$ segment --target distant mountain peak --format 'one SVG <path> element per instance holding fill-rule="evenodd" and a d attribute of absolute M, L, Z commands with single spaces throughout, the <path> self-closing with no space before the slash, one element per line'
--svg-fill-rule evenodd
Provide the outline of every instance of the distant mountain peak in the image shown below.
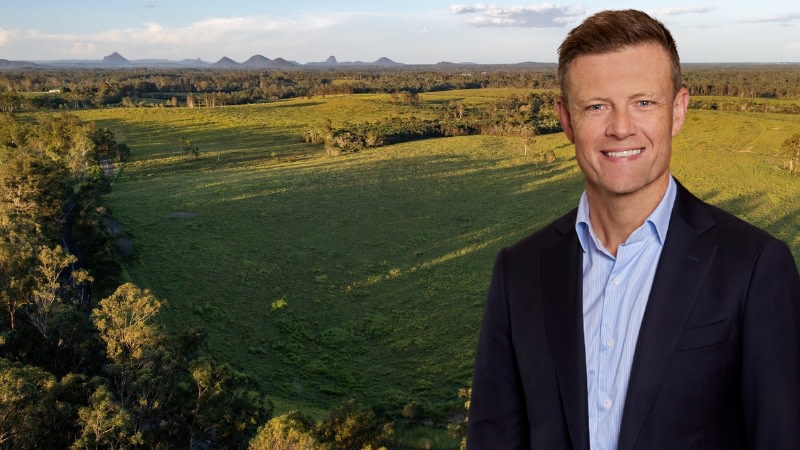
<path fill-rule="evenodd" d="M 223 68 L 240 67 L 240 64 L 228 57 L 222 57 L 221 59 L 216 62 L 212 64 L 212 67 Z"/>
<path fill-rule="evenodd" d="M 285 68 L 285 69 L 298 67 L 299 64 L 292 62 L 280 57 L 279 57 L 272 60 L 269 64 L 269 68 Z"/>
<path fill-rule="evenodd" d="M 262 55 L 258 54 L 250 57 L 248 60 L 241 64 L 243 67 L 258 68 L 262 68 L 267 66 L 272 61 L 268 58 Z"/>
<path fill-rule="evenodd" d="M 113 52 L 112 54 L 104 57 L 103 62 L 104 65 L 115 66 L 125 66 L 130 65 L 130 61 L 125 58 L 117 52 Z"/>
<path fill-rule="evenodd" d="M 326 65 L 335 65 L 338 63 L 336 58 L 334 57 L 336 56 L 329 56 L 325 62 Z"/>

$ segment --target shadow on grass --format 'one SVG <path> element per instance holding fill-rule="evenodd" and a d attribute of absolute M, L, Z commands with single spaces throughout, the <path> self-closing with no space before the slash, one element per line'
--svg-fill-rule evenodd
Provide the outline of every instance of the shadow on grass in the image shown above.
<path fill-rule="evenodd" d="M 313 101 L 307 101 L 305 102 L 281 103 L 274 106 L 276 108 L 294 108 L 307 107 L 323 105 L 325 102 Z"/>

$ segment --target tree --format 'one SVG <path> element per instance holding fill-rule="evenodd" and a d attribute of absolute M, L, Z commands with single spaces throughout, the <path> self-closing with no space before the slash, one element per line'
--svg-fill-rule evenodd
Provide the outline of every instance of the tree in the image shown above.
<path fill-rule="evenodd" d="M 327 416 L 318 425 L 318 434 L 321 442 L 333 444 L 336 449 L 361 449 L 367 447 L 378 447 L 388 444 L 394 432 L 392 423 L 382 423 L 372 409 L 362 406 L 352 399 L 330 409 Z"/>
<path fill-rule="evenodd" d="M 107 128 L 94 128 L 89 130 L 89 135 L 94 143 L 98 156 L 116 160 L 117 161 L 126 161 L 130 155 L 130 150 L 126 144 L 118 142 L 113 132 Z"/>
<path fill-rule="evenodd" d="M 273 406 L 263 395 L 256 391 L 257 388 L 250 377 L 236 372 L 227 364 L 218 364 L 207 358 L 202 358 L 189 363 L 189 369 L 195 389 L 195 406 L 192 414 L 191 437 L 192 444 L 201 441 L 208 441 L 224 447 L 244 447 L 256 433 L 258 425 L 263 423 L 271 417 Z"/>
<path fill-rule="evenodd" d="M 29 317 L 32 323 L 42 336 L 46 338 L 48 334 L 48 323 L 57 305 L 63 301 L 65 297 L 69 298 L 71 287 L 62 285 L 62 274 L 78 261 L 76 256 L 66 253 L 59 245 L 53 248 L 42 247 L 38 254 L 39 265 L 34 276 L 35 282 L 31 295 Z M 91 278 L 85 270 L 79 269 L 73 269 L 68 278 L 74 286 L 80 285 L 91 281 Z"/>
<path fill-rule="evenodd" d="M 162 330 L 152 321 L 162 306 L 162 302 L 157 299 L 149 290 L 143 290 L 131 283 L 122 284 L 111 296 L 101 300 L 92 314 L 93 321 L 106 345 L 107 355 L 112 362 L 124 362 L 143 358 L 148 348 L 153 346 L 163 338 Z"/>
<path fill-rule="evenodd" d="M 73 132 L 71 139 L 72 143 L 66 156 L 66 165 L 73 174 L 76 179 L 80 178 L 88 169 L 94 161 L 95 147 L 95 143 L 85 129 L 81 127 Z"/>
<path fill-rule="evenodd" d="M 0 112 L 12 113 L 20 106 L 22 102 L 22 98 L 14 89 L 9 89 L 4 92 L 0 94 Z"/>
<path fill-rule="evenodd" d="M 121 407 L 130 414 L 132 435 L 139 435 L 146 442 L 154 443 L 164 439 L 165 429 L 181 428 L 182 416 L 179 384 L 185 381 L 187 361 L 173 350 L 163 329 L 154 320 L 163 303 L 147 290 L 143 290 L 130 283 L 122 284 L 111 296 L 101 300 L 92 313 L 92 319 L 106 348 L 106 353 L 109 361 L 104 367 L 104 372 L 110 378 L 115 397 Z"/>
<path fill-rule="evenodd" d="M 272 418 L 265 424 L 259 428 L 257 434 L 249 443 L 248 450 L 316 450 L 322 447 L 314 435 L 314 426 L 310 419 L 304 416 L 298 411 L 294 410 L 284 415 Z"/>
<path fill-rule="evenodd" d="M 205 437 L 213 427 L 216 417 L 212 417 L 219 411 L 215 404 L 219 402 L 224 393 L 225 386 L 233 376 L 228 366 L 218 366 L 208 359 L 202 359 L 192 362 L 189 368 L 195 387 L 195 405 L 190 435 L 190 448 L 193 448 L 196 438 Z"/>
<path fill-rule="evenodd" d="M 54 376 L 34 366 L 27 366 L 0 358 L 0 447 L 17 449 L 38 448 L 48 435 L 58 415 L 60 407 L 57 401 L 58 384 Z"/>
<path fill-rule="evenodd" d="M 181 137 L 179 140 L 179 145 L 181 153 L 188 156 L 192 156 L 195 158 L 199 157 L 199 147 L 193 146 L 191 141 L 185 137 Z"/>
<path fill-rule="evenodd" d="M 101 384 L 92 394 L 88 405 L 79 409 L 78 414 L 78 421 L 81 426 L 80 436 L 72 445 L 72 449 L 91 448 L 124 448 L 132 444 L 142 444 L 141 433 L 133 433 L 130 414 L 114 399 L 113 395 L 105 384 Z"/>
<path fill-rule="evenodd" d="M 0 162 L 0 212 L 8 216 L 15 226 L 29 227 L 31 232 L 43 234 L 53 239 L 57 234 L 62 218 L 62 206 L 65 196 L 66 169 L 56 161 L 42 155 L 33 149 L 19 148 L 10 156 L 9 160 Z"/>
<path fill-rule="evenodd" d="M 791 173 L 796 171 L 800 171 L 800 133 L 795 133 L 784 141 L 782 145 L 782 153 L 789 157 L 789 172 Z"/>
<path fill-rule="evenodd" d="M 10 219 L 7 215 L 0 213 L 0 303 L 5 311 L 8 320 L 5 324 L 9 330 L 15 330 L 17 326 L 17 316 L 29 302 L 28 293 L 32 290 L 33 280 L 32 274 L 35 266 L 35 255 L 36 237 L 26 230 L 21 228 Z"/>

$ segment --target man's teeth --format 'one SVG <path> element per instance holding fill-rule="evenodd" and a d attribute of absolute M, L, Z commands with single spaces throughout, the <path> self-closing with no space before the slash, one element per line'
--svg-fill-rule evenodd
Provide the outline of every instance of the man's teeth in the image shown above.
<path fill-rule="evenodd" d="M 605 155 L 609 157 L 627 157 L 634 156 L 638 155 L 642 153 L 643 149 L 635 149 L 633 150 L 629 150 L 617 152 L 604 152 Z"/>

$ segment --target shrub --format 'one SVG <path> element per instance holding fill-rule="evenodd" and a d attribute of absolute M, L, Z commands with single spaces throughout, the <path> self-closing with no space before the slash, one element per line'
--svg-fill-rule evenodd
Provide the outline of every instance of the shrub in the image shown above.
<path fill-rule="evenodd" d="M 329 443 L 338 449 L 357 449 L 381 447 L 388 444 L 394 434 L 393 425 L 389 423 L 382 423 L 373 410 L 363 406 L 351 399 L 330 409 L 328 416 L 321 421 L 317 427 L 319 439 L 323 443 Z"/>
<path fill-rule="evenodd" d="M 313 425 L 310 420 L 297 411 L 292 411 L 287 414 L 273 418 L 264 425 L 259 428 L 255 437 L 250 441 L 248 450 L 315 450 L 319 448 L 320 444 L 313 434 Z"/>

